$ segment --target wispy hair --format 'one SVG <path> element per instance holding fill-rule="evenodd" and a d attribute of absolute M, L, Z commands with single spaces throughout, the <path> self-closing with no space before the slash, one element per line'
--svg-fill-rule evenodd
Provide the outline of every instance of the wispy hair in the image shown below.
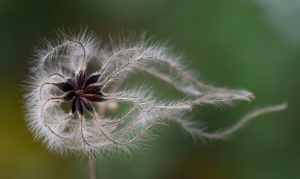
<path fill-rule="evenodd" d="M 189 119 L 187 113 L 197 106 L 215 106 L 219 108 L 231 106 L 238 101 L 252 101 L 254 97 L 253 93 L 242 89 L 229 89 L 212 86 L 200 80 L 197 74 L 184 65 L 184 60 L 180 55 L 176 55 L 171 48 L 168 48 L 166 43 L 156 43 L 152 38 L 147 39 L 146 34 L 126 36 L 120 36 L 116 38 L 111 38 L 110 44 L 104 45 L 100 44 L 100 39 L 92 32 L 85 27 L 78 32 L 59 30 L 55 39 L 50 40 L 44 39 L 40 46 L 36 47 L 29 79 L 26 82 L 25 104 L 27 112 L 27 121 L 29 129 L 33 132 L 35 138 L 43 141 L 49 149 L 62 153 L 69 152 L 98 153 L 115 151 L 120 152 L 130 152 L 130 150 L 139 150 L 139 146 L 146 144 L 156 137 L 153 128 L 170 124 L 175 122 L 196 139 L 224 139 L 243 126 L 250 120 L 260 115 L 284 109 L 286 105 L 271 106 L 257 110 L 245 116 L 231 127 L 215 132 L 209 133 L 198 125 L 200 121 Z M 178 92 L 178 97 L 170 99 L 160 99 L 156 94 L 154 86 L 144 81 L 133 85 L 130 80 L 133 76 L 141 73 L 145 73 L 157 79 L 159 83 L 170 86 L 174 90 Z M 109 110 L 108 103 L 114 103 L 114 110 Z M 88 78 L 84 77 L 85 73 L 89 74 Z"/>

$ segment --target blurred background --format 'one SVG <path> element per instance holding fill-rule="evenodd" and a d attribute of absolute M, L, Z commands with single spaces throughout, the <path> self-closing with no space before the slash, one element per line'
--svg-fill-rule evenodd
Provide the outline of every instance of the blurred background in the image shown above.
<path fill-rule="evenodd" d="M 150 148 L 143 150 L 143 154 L 133 153 L 130 157 L 110 158 L 97 162 L 97 171 L 100 179 L 110 179 L 120 178 L 133 179 L 197 179 L 201 178 L 218 179 L 265 179 L 300 178 L 300 145 L 299 141 L 300 131 L 299 89 L 300 63 L 300 0 L 191 0 L 187 1 L 171 0 L 90 0 L 83 1 L 65 0 L 43 1 L 39 0 L 0 0 L 0 7 L 0 122 L 0 179 L 30 179 L 34 178 L 53 179 L 71 178 L 75 179 L 88 178 L 87 158 L 80 156 L 61 156 L 53 152 L 49 152 L 39 141 L 34 141 L 32 134 L 27 130 L 22 107 L 22 85 L 29 71 L 28 64 L 33 53 L 32 47 L 41 37 L 48 36 L 59 28 L 86 24 L 106 42 L 109 34 L 115 35 L 121 32 L 146 32 L 163 41 L 167 39 L 177 52 L 184 52 L 186 63 L 201 74 L 202 78 L 218 86 L 247 89 L 256 94 L 256 100 L 250 104 L 242 103 L 235 108 L 224 110 L 213 110 L 206 108 L 196 111 L 193 120 L 204 121 L 211 131 L 231 125 L 247 112 L 260 107 L 288 101 L 289 106 L 287 110 L 262 116 L 252 121 L 245 127 L 234 134 L 229 140 L 223 141 L 195 142 L 174 125 L 165 130 L 158 131 L 159 138 L 149 144 Z"/>

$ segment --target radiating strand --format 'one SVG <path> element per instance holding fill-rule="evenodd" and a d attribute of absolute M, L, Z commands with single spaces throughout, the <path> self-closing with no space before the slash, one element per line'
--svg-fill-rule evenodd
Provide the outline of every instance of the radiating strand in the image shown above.
<path fill-rule="evenodd" d="M 86 55 L 86 51 L 84 46 L 80 41 L 76 40 L 70 40 L 72 41 L 68 41 L 55 47 L 45 55 L 43 59 L 40 61 L 42 61 L 41 65 L 43 65 L 43 64 L 46 60 L 49 55 L 50 55 L 56 50 L 62 47 L 69 45 L 73 43 L 76 43 L 82 48 L 83 52 L 83 57 L 81 63 L 80 69 L 78 70 L 83 70 L 85 66 L 83 65 L 85 65 Z"/>
<path fill-rule="evenodd" d="M 43 83 L 39 88 L 39 98 L 41 101 L 42 97 L 42 92 L 43 88 L 45 85 L 49 85 L 52 84 L 53 86 L 53 83 L 45 82 L 47 83 Z M 54 74 L 50 74 L 47 78 L 47 80 L 53 76 L 58 76 L 64 79 L 65 79 L 65 76 L 61 75 L 63 74 L 57 73 L 52 73 Z"/>
<path fill-rule="evenodd" d="M 124 54 L 122 53 L 127 53 L 132 51 L 145 50 L 144 48 L 128 48 L 130 49 L 126 49 L 119 51 L 110 57 L 102 67 L 100 71 L 98 72 L 101 76 L 102 74 L 106 69 L 108 65 L 113 59 L 119 55 Z"/>
<path fill-rule="evenodd" d="M 257 110 L 251 113 L 250 113 L 239 120 L 237 123 L 230 127 L 222 131 L 209 133 L 192 126 L 188 125 L 185 120 L 183 120 L 179 118 L 170 118 L 170 120 L 175 122 L 177 123 L 188 132 L 192 135 L 197 137 L 199 138 L 218 139 L 222 139 L 226 138 L 241 128 L 248 122 L 252 119 L 253 119 L 264 114 L 265 114 L 278 111 L 283 110 L 287 107 L 287 104 L 280 104 L 282 105 L 272 106 L 268 107 Z"/>
<path fill-rule="evenodd" d="M 63 96 L 58 96 L 60 97 L 53 97 L 46 100 L 42 105 L 40 113 L 41 113 L 41 119 L 43 120 L 43 124 L 44 124 L 46 128 L 48 128 L 50 132 L 59 137 L 64 139 L 69 140 L 69 138 L 62 136 L 53 131 L 46 121 L 44 115 L 44 108 L 46 105 L 48 103 L 54 100 L 63 100 Z"/>

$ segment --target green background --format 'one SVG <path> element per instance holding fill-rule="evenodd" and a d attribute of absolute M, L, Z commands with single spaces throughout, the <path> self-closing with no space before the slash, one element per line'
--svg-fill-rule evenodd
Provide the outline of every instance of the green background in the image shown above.
<path fill-rule="evenodd" d="M 33 53 L 32 47 L 40 38 L 56 31 L 58 28 L 86 24 L 106 42 L 109 34 L 115 35 L 121 32 L 146 32 L 161 40 L 168 40 L 177 52 L 184 52 L 187 64 L 200 73 L 203 78 L 215 85 L 233 88 L 244 88 L 254 92 L 257 98 L 252 104 L 242 103 L 237 107 L 224 110 L 205 108 L 195 112 L 194 120 L 204 121 L 212 131 L 232 124 L 247 111 L 264 106 L 288 101 L 289 105 L 287 110 L 259 117 L 237 132 L 229 140 L 221 141 L 195 142 L 174 125 L 164 130 L 158 131 L 159 138 L 149 143 L 149 149 L 142 149 L 143 154 L 134 153 L 129 157 L 106 158 L 97 162 L 97 171 L 100 178 L 156 179 L 196 179 L 200 178 L 233 179 L 265 179 L 300 178 L 300 145 L 299 141 L 300 131 L 299 89 L 300 65 L 300 1 L 285 0 L 137 0 L 75 1 L 5 0 L 0 0 L 0 7 L 0 146 L 0 179 L 30 179 L 41 178 L 45 179 L 88 178 L 87 158 L 80 156 L 61 156 L 53 152 L 49 152 L 39 141 L 35 141 L 26 127 L 22 105 L 22 86 L 28 72 L 28 63 Z"/>

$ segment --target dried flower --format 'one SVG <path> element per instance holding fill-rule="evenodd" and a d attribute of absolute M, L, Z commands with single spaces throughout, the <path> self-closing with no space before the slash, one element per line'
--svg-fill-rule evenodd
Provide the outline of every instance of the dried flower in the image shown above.
<path fill-rule="evenodd" d="M 98 39 L 94 34 L 84 29 L 77 34 L 73 33 L 69 35 L 60 30 L 56 39 L 52 41 L 45 40 L 41 47 L 37 48 L 34 65 L 31 70 L 32 74 L 26 83 L 27 89 L 26 98 L 27 118 L 29 126 L 35 137 L 44 141 L 48 148 L 62 152 L 68 151 L 91 152 L 109 151 L 121 149 L 127 151 L 153 138 L 151 131 L 153 127 L 172 122 L 178 123 L 181 127 L 196 138 L 207 138 L 218 139 L 226 137 L 238 129 L 251 119 L 261 114 L 284 109 L 285 105 L 270 107 L 259 110 L 243 118 L 235 125 L 228 129 L 213 133 L 208 133 L 198 127 L 197 122 L 192 122 L 186 119 L 185 114 L 192 110 L 194 106 L 210 105 L 220 107 L 232 105 L 235 101 L 250 101 L 254 98 L 253 94 L 245 90 L 231 90 L 211 86 L 197 79 L 195 74 L 187 70 L 180 57 L 172 54 L 170 49 L 166 48 L 163 44 L 152 43 L 145 39 L 145 34 L 135 40 L 134 35 L 128 38 L 111 39 L 112 44 L 108 46 L 98 47 Z M 180 93 L 175 99 L 162 100 L 158 98 L 153 89 L 149 88 L 144 83 L 137 86 L 126 80 L 136 73 L 146 73 L 166 83 Z M 105 114 L 112 108 L 111 115 Z"/>

